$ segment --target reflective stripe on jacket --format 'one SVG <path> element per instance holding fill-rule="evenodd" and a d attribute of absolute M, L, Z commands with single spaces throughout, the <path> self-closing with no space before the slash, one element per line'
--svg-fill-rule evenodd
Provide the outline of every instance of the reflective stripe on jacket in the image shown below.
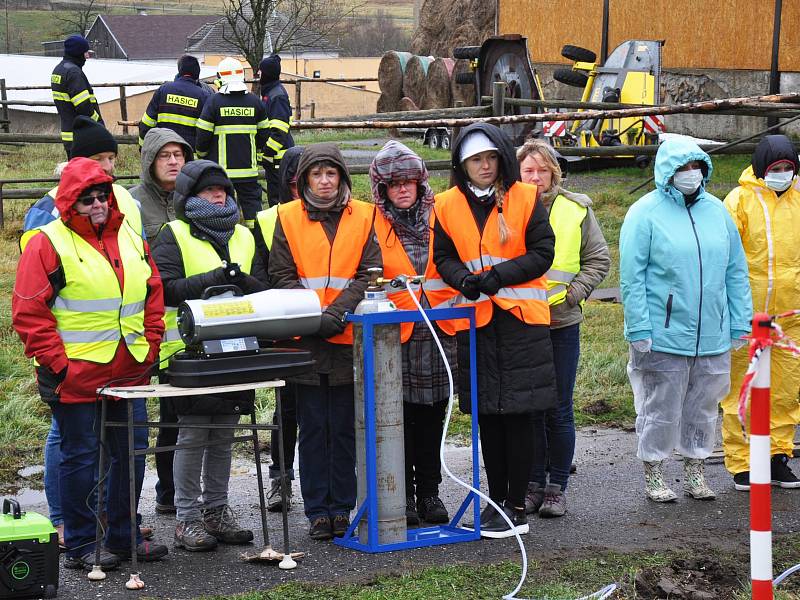
<path fill-rule="evenodd" d="M 383 261 L 383 274 L 385 278 L 393 278 L 399 275 L 417 275 L 416 270 L 408 256 L 400 240 L 394 231 L 391 224 L 379 210 L 375 219 L 375 230 L 381 249 Z M 445 284 L 437 270 L 433 260 L 433 236 L 431 232 L 429 243 L 428 258 L 424 275 L 425 279 L 422 285 L 411 285 L 412 289 L 420 302 L 423 292 L 429 304 L 432 308 L 450 308 L 458 292 Z M 391 287 L 388 291 L 388 296 L 400 310 L 418 310 L 410 297 L 406 288 L 401 288 L 397 290 Z M 401 342 L 408 342 L 413 332 L 414 322 L 401 323 Z M 434 214 L 431 209 L 431 220 L 430 227 L 433 227 Z"/>
<path fill-rule="evenodd" d="M 511 231 L 510 238 L 505 244 L 501 244 L 499 237 L 497 205 L 493 206 L 482 231 L 479 231 L 466 198 L 457 186 L 437 195 L 436 210 L 441 226 L 456 246 L 459 256 L 468 270 L 475 274 L 490 270 L 493 266 L 522 255 L 526 252 L 524 231 L 536 204 L 534 186 L 516 182 L 507 193 L 503 205 L 503 214 Z M 460 296 L 456 298 L 455 306 L 475 306 L 477 327 L 485 326 L 491 320 L 494 304 L 529 325 L 550 325 L 549 306 L 547 302 L 547 279 L 543 276 L 520 284 L 501 288 L 495 296 L 489 297 L 483 294 L 473 303 Z M 455 321 L 440 321 L 440 327 L 449 335 L 468 328 L 468 322 L 463 319 Z"/>
<path fill-rule="evenodd" d="M 65 57 L 54 69 L 51 75 L 51 86 L 52 96 L 60 118 L 60 127 L 62 143 L 69 144 L 73 141 L 73 123 L 76 116 L 81 115 L 87 116 L 98 122 L 103 123 L 97 100 L 94 95 L 93 90 L 81 67 L 76 64 L 69 57 Z"/>
<path fill-rule="evenodd" d="M 372 204 L 352 199 L 342 212 L 333 244 L 330 243 L 321 223 L 309 219 L 300 199 L 285 204 L 278 206 L 278 215 L 297 269 L 297 275 L 302 286 L 316 291 L 324 311 L 350 284 L 356 274 L 364 247 L 368 240 L 372 228 L 375 208 Z M 328 343 L 353 344 L 353 324 L 348 324 L 343 332 L 327 339 Z"/>
<path fill-rule="evenodd" d="M 142 146 L 145 136 L 149 130 L 155 127 L 161 127 L 173 130 L 178 134 L 194 149 L 196 141 L 196 123 L 210 94 L 199 82 L 188 77 L 179 77 L 174 81 L 163 84 L 156 91 L 150 101 L 141 119 L 139 127 L 139 145 Z"/>
<path fill-rule="evenodd" d="M 554 200 L 550 211 L 549 222 L 556 236 L 555 247 L 555 254 L 552 266 L 545 275 L 548 287 L 547 296 L 549 305 L 556 305 L 565 302 L 568 286 L 580 270 L 581 263 L 580 258 L 582 235 L 582 225 L 587 213 L 587 208 L 569 200 L 562 195 L 558 195 Z"/>
<path fill-rule="evenodd" d="M 117 350 L 119 340 L 123 339 L 131 355 L 140 363 L 144 361 L 149 351 L 149 345 L 144 332 L 144 311 L 148 291 L 147 282 L 153 272 L 145 256 L 143 239 L 124 227 L 120 228 L 117 237 L 124 275 L 124 289 L 120 290 L 119 281 L 106 256 L 96 250 L 80 236 L 71 231 L 61 219 L 57 219 L 40 229 L 49 239 L 58 255 L 63 269 L 66 284 L 55 297 L 52 312 L 68 358 L 104 364 L 111 362 Z"/>
<path fill-rule="evenodd" d="M 185 277 L 189 277 L 207 272 L 222 266 L 222 260 L 210 242 L 196 238 L 192 235 L 189 223 L 179 220 L 175 220 L 164 225 L 170 228 L 181 253 Z M 228 249 L 231 261 L 239 264 L 242 272 L 250 274 L 255 251 L 255 244 L 253 236 L 247 228 L 237 224 L 234 229 L 234 233 L 228 243 Z M 173 354 L 183 349 L 185 345 L 180 336 L 177 323 L 177 307 L 167 306 L 165 310 L 165 322 L 166 328 L 160 350 L 160 361 L 165 361 Z"/>

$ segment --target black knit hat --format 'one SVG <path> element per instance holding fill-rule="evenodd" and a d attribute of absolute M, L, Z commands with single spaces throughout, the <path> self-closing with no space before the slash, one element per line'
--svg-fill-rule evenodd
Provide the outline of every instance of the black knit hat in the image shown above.
<path fill-rule="evenodd" d="M 90 50 L 90 44 L 86 38 L 78 34 L 74 34 L 66 38 L 64 42 L 64 54 L 68 56 L 77 56 L 75 57 L 83 56 L 86 52 Z"/>
<path fill-rule="evenodd" d="M 194 79 L 199 79 L 201 70 L 198 60 L 196 57 L 187 54 L 180 57 L 177 64 L 178 72 L 178 76 L 190 76 Z"/>
<path fill-rule="evenodd" d="M 273 55 L 263 58 L 259 65 L 260 77 L 260 83 L 265 84 L 279 79 L 281 70 L 281 60 L 279 55 L 273 53 Z"/>
<path fill-rule="evenodd" d="M 101 124 L 88 117 L 82 115 L 75 118 L 73 125 L 73 140 L 70 153 L 70 158 L 81 157 L 89 157 L 102 152 L 118 152 L 118 146 L 116 141 L 110 132 Z"/>
<path fill-rule="evenodd" d="M 198 179 L 192 189 L 192 194 L 196 196 L 205 189 L 211 186 L 220 186 L 226 189 L 230 195 L 232 192 L 232 182 L 227 176 L 222 168 L 218 167 L 219 168 L 209 168 L 204 171 Z"/>

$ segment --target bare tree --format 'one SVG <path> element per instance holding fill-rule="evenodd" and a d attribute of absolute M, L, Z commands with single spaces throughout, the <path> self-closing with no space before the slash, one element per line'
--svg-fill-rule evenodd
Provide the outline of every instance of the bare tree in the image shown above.
<path fill-rule="evenodd" d="M 99 13 L 100 6 L 97 0 L 83 0 L 75 5 L 75 8 L 69 11 L 66 15 L 56 17 L 62 24 L 62 29 L 65 34 L 72 34 L 77 33 L 81 35 L 85 35 L 95 18 Z"/>
<path fill-rule="evenodd" d="M 298 52 L 328 44 L 327 36 L 336 31 L 344 20 L 354 15 L 364 4 L 348 0 L 224 0 L 224 18 L 227 24 L 223 29 L 223 38 L 245 57 L 255 73 L 265 53 Z"/>
<path fill-rule="evenodd" d="M 340 28 L 339 37 L 339 44 L 345 56 L 382 56 L 387 50 L 408 51 L 411 41 L 411 30 L 400 28 L 393 17 L 382 10 L 378 10 L 374 16 L 351 19 Z"/>

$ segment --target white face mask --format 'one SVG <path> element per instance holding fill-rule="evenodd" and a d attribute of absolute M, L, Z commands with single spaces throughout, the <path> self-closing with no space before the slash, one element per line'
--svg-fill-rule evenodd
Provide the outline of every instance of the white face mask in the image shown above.
<path fill-rule="evenodd" d="M 768 172 L 764 178 L 767 187 L 776 192 L 782 192 L 789 188 L 794 177 L 794 173 L 791 171 L 786 172 Z"/>
<path fill-rule="evenodd" d="M 678 191 L 685 195 L 692 195 L 699 187 L 703 180 L 703 174 L 701 169 L 693 169 L 686 171 L 677 171 L 673 177 L 673 184 Z"/>

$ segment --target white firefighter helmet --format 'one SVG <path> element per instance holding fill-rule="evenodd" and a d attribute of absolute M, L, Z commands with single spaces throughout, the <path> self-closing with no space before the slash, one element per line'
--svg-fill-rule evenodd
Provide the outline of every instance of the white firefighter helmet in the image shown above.
<path fill-rule="evenodd" d="M 242 91 L 246 91 L 247 87 L 244 81 L 244 70 L 242 64 L 238 59 L 231 57 L 225 57 L 218 65 L 217 69 L 221 85 L 220 92 L 225 93 Z"/>

